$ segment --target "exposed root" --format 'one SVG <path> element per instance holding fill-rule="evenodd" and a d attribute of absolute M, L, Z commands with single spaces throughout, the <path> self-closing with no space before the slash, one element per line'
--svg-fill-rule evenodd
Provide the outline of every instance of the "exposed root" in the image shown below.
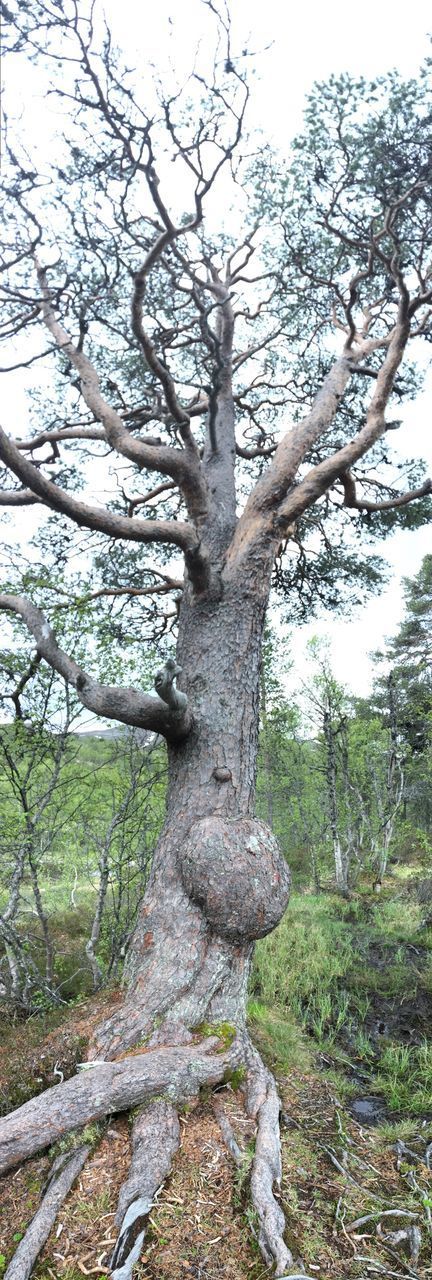
<path fill-rule="evenodd" d="M 149 1098 L 164 1095 L 175 1102 L 181 1102 L 196 1095 L 204 1084 L 217 1084 L 242 1061 L 242 1045 L 237 1039 L 225 1053 L 214 1052 L 221 1042 L 213 1036 L 200 1044 L 164 1047 L 127 1057 L 121 1061 L 92 1064 L 77 1076 L 51 1088 L 23 1105 L 0 1121 L 0 1174 L 70 1132 L 106 1115 L 139 1106 Z"/>
<path fill-rule="evenodd" d="M 4 1280 L 28 1280 L 39 1254 L 49 1235 L 61 1205 L 69 1192 L 75 1180 L 81 1171 L 91 1150 L 90 1145 L 84 1145 L 73 1151 L 60 1156 L 54 1161 L 41 1203 L 17 1248 L 4 1276 Z"/>
<path fill-rule="evenodd" d="M 223 1139 L 237 1167 L 241 1168 L 244 1162 L 244 1156 L 237 1142 L 229 1119 L 224 1109 L 220 1094 L 215 1094 L 213 1101 L 213 1109 L 219 1125 Z"/>
<path fill-rule="evenodd" d="M 146 1050 L 115 1061 L 92 1063 L 79 1075 L 46 1091 L 0 1121 L 0 1173 L 74 1130 L 110 1114 L 148 1104 L 133 1126 L 133 1150 L 129 1174 L 120 1192 L 117 1219 L 119 1233 L 111 1261 L 111 1280 L 131 1280 L 134 1264 L 140 1259 L 147 1221 L 157 1191 L 169 1173 L 179 1142 L 179 1128 L 175 1105 L 196 1095 L 202 1086 L 220 1084 L 232 1070 L 246 1062 L 248 1072 L 247 1111 L 257 1124 L 255 1153 L 251 1172 L 251 1198 L 259 1220 L 258 1244 L 267 1266 L 274 1266 L 278 1278 L 294 1272 L 295 1262 L 283 1238 L 285 1219 L 277 1197 L 281 1179 L 281 1157 L 279 1123 L 280 1103 L 275 1081 L 247 1036 L 241 1030 L 232 1045 L 223 1054 L 217 1036 L 200 1043 L 184 1043 L 191 1034 L 178 1022 L 171 1027 L 168 1019 L 155 1035 L 177 1040 L 176 1044 L 154 1044 Z M 84 1146 L 55 1165 L 44 1199 L 7 1271 L 5 1280 L 28 1280 L 33 1265 L 51 1229 L 60 1206 L 90 1151 Z M 213 1107 L 225 1142 L 237 1167 L 242 1165 L 243 1157 L 220 1098 L 216 1096 Z"/>
<path fill-rule="evenodd" d="M 173 1158 L 179 1146 L 180 1136 L 178 1117 L 174 1107 L 163 1099 L 159 1099 L 150 1105 L 134 1122 L 132 1139 L 133 1151 L 128 1178 L 121 1188 L 116 1221 L 119 1227 L 119 1234 L 110 1264 L 112 1280 L 127 1280 L 131 1277 L 134 1264 L 139 1258 L 144 1241 L 147 1219 L 153 1204 L 156 1192 L 170 1172 Z"/>
<path fill-rule="evenodd" d="M 256 1144 L 251 1177 L 251 1191 L 252 1201 L 258 1215 L 260 1225 L 258 1241 L 262 1255 L 267 1265 L 275 1264 L 275 1276 L 282 1277 L 288 1268 L 293 1267 L 294 1259 L 283 1238 L 285 1223 L 284 1214 L 274 1194 L 274 1188 L 279 1191 L 281 1182 L 281 1153 L 279 1119 L 281 1105 L 274 1078 L 265 1066 L 253 1045 L 249 1042 L 247 1046 L 248 1076 L 248 1089 L 247 1100 L 249 1114 L 257 1120 Z"/>

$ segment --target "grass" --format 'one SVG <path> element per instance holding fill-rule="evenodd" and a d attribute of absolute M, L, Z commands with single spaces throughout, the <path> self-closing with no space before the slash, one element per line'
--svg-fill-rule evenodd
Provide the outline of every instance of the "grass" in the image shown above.
<path fill-rule="evenodd" d="M 404 897 L 393 897 L 381 898 L 374 912 L 374 929 L 379 937 L 383 937 L 388 941 L 411 942 L 420 924 L 421 918 L 424 911 L 419 905 Z"/>
<path fill-rule="evenodd" d="M 309 1071 L 311 1064 L 311 1053 L 302 1030 L 292 1016 L 285 1010 L 271 1008 L 256 1000 L 251 1000 L 248 1005 L 248 1015 L 254 1039 L 267 1062 L 278 1072 L 288 1072 L 293 1066 L 300 1070 Z"/>
<path fill-rule="evenodd" d="M 416 1138 L 419 1130 L 419 1123 L 417 1118 L 402 1119 L 398 1118 L 397 1120 L 387 1121 L 375 1127 L 375 1133 L 379 1141 L 392 1144 L 399 1140 L 407 1142 Z"/>
<path fill-rule="evenodd" d="M 111 1202 L 110 1191 L 107 1189 L 92 1197 L 90 1202 L 83 1200 L 78 1202 L 75 1212 L 77 1218 L 84 1222 L 93 1222 L 97 1221 L 109 1210 Z"/>
<path fill-rule="evenodd" d="M 359 1027 L 365 1020 L 370 1003 L 368 984 L 359 982 L 358 965 L 355 943 L 364 927 L 364 906 L 361 900 L 347 902 L 333 895 L 296 894 L 292 897 L 290 908 L 276 931 L 257 944 L 251 983 L 252 994 L 268 1009 L 278 1009 L 278 1017 L 290 1015 L 291 1023 L 297 1023 L 312 1036 L 319 1048 L 331 1051 L 347 1032 L 353 1041 Z M 370 1046 L 365 1037 L 359 1039 L 359 1057 L 371 1056 Z M 371 979 L 375 979 L 375 971 L 371 969 Z"/>
<path fill-rule="evenodd" d="M 407 1112 L 411 1115 L 419 1116 L 432 1111 L 432 1044 L 425 1043 L 418 1046 L 389 1045 L 384 1048 L 380 1057 L 379 1070 L 374 1077 L 374 1086 L 383 1094 L 390 1112 Z"/>
<path fill-rule="evenodd" d="M 293 895 L 289 910 L 276 930 L 257 944 L 252 979 L 252 991 L 266 1002 L 288 1005 L 295 1010 L 314 1001 L 318 992 L 324 997 L 346 973 L 352 960 L 351 929 L 340 916 L 340 909 L 346 907 L 337 898 L 312 895 Z"/>
<path fill-rule="evenodd" d="M 343 1102 L 362 1092 L 382 1095 L 389 1112 L 418 1127 L 418 1118 L 432 1114 L 432 1046 L 426 1043 L 408 1045 L 398 1042 L 399 1016 L 410 1008 L 416 1026 L 416 1000 L 419 1030 L 424 1027 L 432 985 L 432 957 L 428 952 L 424 932 L 418 937 L 419 907 L 400 894 L 393 899 L 390 895 L 377 901 L 365 895 L 346 903 L 332 895 L 294 894 L 290 908 L 277 930 L 257 944 L 252 977 L 252 1000 L 248 1009 L 253 1033 L 264 1056 L 277 1072 L 288 1072 L 294 1066 L 307 1072 L 312 1062 L 314 1047 L 321 1051 L 328 1079 Z M 345 1072 L 352 1062 L 361 1070 L 361 1083 Z M 389 1031 L 381 1038 L 375 1029 L 381 1018 L 389 1023 Z M 336 1070 L 328 1070 L 328 1057 Z"/>
<path fill-rule="evenodd" d="M 339 898 L 293 894 L 289 910 L 276 930 L 257 944 L 252 975 L 251 992 L 266 1009 L 277 1009 L 279 1019 L 289 1011 L 291 1019 L 291 1041 L 294 1034 L 292 1029 L 295 1021 L 313 1035 L 319 1045 L 331 1043 L 347 1020 L 350 1002 L 350 997 L 344 989 L 346 976 L 352 967 L 353 953 L 350 924 L 344 919 L 348 905 Z"/>

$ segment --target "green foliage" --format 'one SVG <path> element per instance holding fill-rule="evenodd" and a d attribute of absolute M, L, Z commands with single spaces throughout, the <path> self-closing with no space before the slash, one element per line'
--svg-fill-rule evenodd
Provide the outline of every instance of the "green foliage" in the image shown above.
<path fill-rule="evenodd" d="M 295 1063 L 307 1071 L 313 1047 L 329 1054 L 340 1070 L 328 1076 L 342 1100 L 359 1093 L 359 1084 L 343 1074 L 353 1061 L 362 1078 L 364 1092 L 382 1093 L 390 1110 L 419 1115 L 428 1113 L 432 1105 L 432 1052 L 430 1044 L 402 1045 L 397 1038 L 406 1034 L 406 1011 L 409 1007 L 410 1028 L 423 1027 L 430 997 L 430 957 L 424 949 L 417 955 L 418 907 L 399 895 L 384 900 L 364 895 L 350 902 L 333 895 L 295 894 L 279 929 L 256 945 L 251 984 L 252 998 L 248 1009 L 253 1033 L 267 1060 L 284 1072 Z M 408 989 L 411 1004 L 405 1002 Z"/>
<path fill-rule="evenodd" d="M 252 974 L 252 993 L 266 1004 L 288 1007 L 301 1016 L 305 1010 L 309 1017 L 321 1017 L 323 1007 L 328 1007 L 337 985 L 346 975 L 352 963 L 353 955 L 351 929 L 343 918 L 349 908 L 339 900 L 325 896 L 293 894 L 288 911 L 275 931 L 257 943 Z"/>
<path fill-rule="evenodd" d="M 29 729 L 19 721 L 0 730 L 0 798 L 4 818 L 0 835 L 0 911 L 7 907 L 15 883 L 19 887 L 11 919 L 13 926 L 12 942 L 22 977 L 23 1009 L 43 1009 L 57 999 L 69 1000 L 91 990 L 94 980 L 85 951 L 96 909 L 98 894 L 103 893 L 101 925 L 96 943 L 100 979 L 109 980 L 120 964 L 124 942 L 130 934 L 149 870 L 152 852 L 163 819 L 165 791 L 165 759 L 162 749 L 151 750 L 127 729 L 112 740 L 58 733 L 55 728 Z M 48 939 L 53 952 L 53 975 L 49 983 L 45 978 Z M 8 978 L 7 955 L 1 956 L 2 933 L 0 927 L 0 967 Z M 34 691 L 37 705 L 38 683 L 34 681 Z M 28 932 L 29 916 L 32 920 L 31 937 Z"/>

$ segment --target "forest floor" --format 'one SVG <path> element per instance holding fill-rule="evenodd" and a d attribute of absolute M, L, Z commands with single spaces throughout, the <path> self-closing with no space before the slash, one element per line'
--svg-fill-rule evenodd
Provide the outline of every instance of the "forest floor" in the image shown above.
<path fill-rule="evenodd" d="M 432 1099 L 429 1050 L 424 1037 L 432 1006 L 430 979 L 431 930 L 418 934 L 419 913 L 408 895 L 395 908 L 394 896 L 378 906 L 371 897 L 341 906 L 339 899 L 301 895 L 294 905 L 289 935 L 277 930 L 279 940 L 267 941 L 254 971 L 251 1022 L 253 1036 L 277 1075 L 283 1107 L 283 1177 L 280 1197 L 287 1221 L 286 1239 L 300 1270 L 316 1280 L 368 1280 L 375 1276 L 424 1280 L 432 1274 Z M 244 1112 L 242 1093 L 226 1088 L 219 1093 L 244 1156 L 241 1169 L 235 1167 L 223 1141 L 211 1094 L 181 1113 L 181 1144 L 171 1177 L 159 1193 L 152 1213 L 136 1280 L 262 1280 L 270 1274 L 260 1259 L 249 1195 L 249 1181 L 255 1134 Z M 107 1275 L 114 1239 L 117 1196 L 130 1159 L 130 1127 L 127 1117 L 117 1116 L 106 1123 L 77 1183 L 65 1203 L 33 1275 L 38 1280 L 76 1280 Z M 115 990 L 83 999 L 65 1011 L 6 1028 L 0 1051 L 0 1107 L 3 1113 L 75 1071 L 92 1031 L 122 995 Z M 42 1154 L 0 1180 L 0 1278 L 37 1206 L 52 1158 Z M 262 979 L 273 963 L 279 973 L 278 948 L 296 983 L 296 966 L 303 964 L 303 934 L 316 960 L 315 986 L 302 993 L 302 1019 L 286 1010 L 283 973 L 271 999 Z M 356 1102 L 378 1098 L 377 1125 L 363 1125 L 355 1115 Z M 319 968 L 319 956 L 328 944 L 331 930 L 338 971 Z"/>

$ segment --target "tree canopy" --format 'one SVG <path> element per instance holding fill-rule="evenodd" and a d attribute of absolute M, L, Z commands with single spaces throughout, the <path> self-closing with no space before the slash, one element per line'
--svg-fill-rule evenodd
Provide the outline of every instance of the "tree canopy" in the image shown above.
<path fill-rule="evenodd" d="M 378 557 L 363 554 L 365 544 L 390 531 L 397 520 L 412 528 L 427 516 L 430 488 L 419 458 L 407 460 L 391 446 L 403 421 L 403 405 L 420 387 L 416 350 L 431 334 L 431 108 L 429 63 L 416 81 L 403 81 L 396 71 L 371 83 L 345 75 L 314 87 L 306 107 L 304 132 L 294 141 L 289 165 L 247 133 L 248 63 L 243 51 L 233 49 L 228 15 L 208 3 L 209 40 L 183 89 L 160 86 L 154 73 L 143 102 L 135 73 L 126 70 L 97 11 L 68 2 L 5 7 L 5 45 L 11 59 L 29 54 L 46 78 L 64 130 L 56 156 L 24 137 L 7 120 L 5 133 L 4 336 L 10 351 L 5 365 L 36 369 L 29 438 L 0 438 L 4 474 L 3 507 L 40 503 L 56 514 L 53 535 L 41 530 L 31 593 L 34 604 L 68 604 L 101 624 L 112 643 L 163 634 L 174 626 L 182 581 L 179 552 L 198 590 L 206 590 L 218 567 L 205 539 L 206 523 L 217 507 L 216 491 L 221 485 L 231 508 L 232 562 L 249 550 L 249 525 L 272 542 L 274 587 L 303 617 L 322 603 L 339 608 L 379 585 L 384 567 Z M 63 582 L 75 526 L 88 531 L 94 558 Z M 244 512 L 235 534 L 236 509 Z"/>

